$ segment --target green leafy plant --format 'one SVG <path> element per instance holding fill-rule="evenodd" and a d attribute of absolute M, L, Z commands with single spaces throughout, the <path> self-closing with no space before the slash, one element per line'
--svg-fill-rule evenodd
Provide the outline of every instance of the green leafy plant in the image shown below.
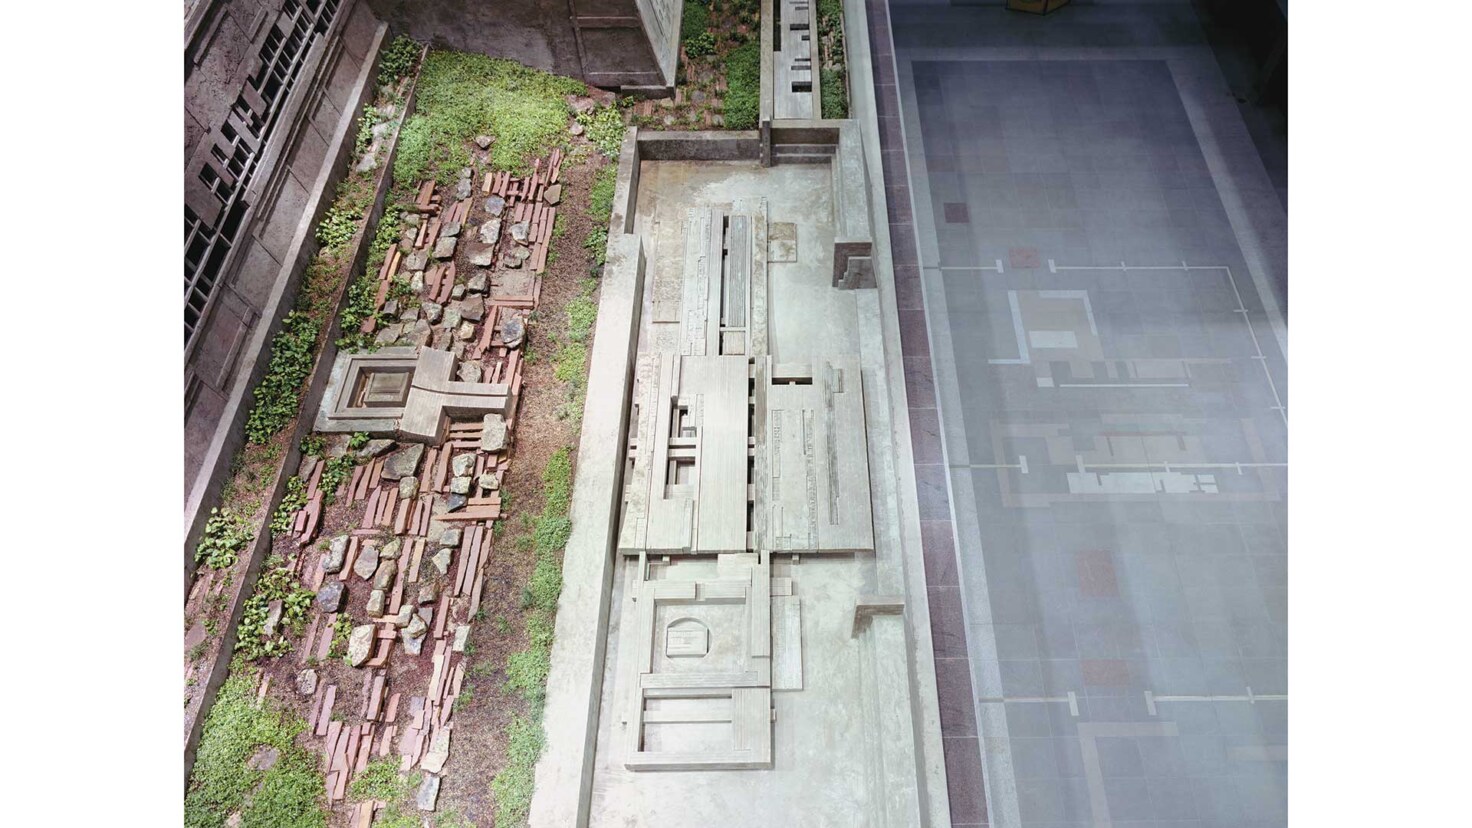
<path fill-rule="evenodd" d="M 704 3 L 700 0 L 684 0 L 684 8 L 680 14 L 680 42 L 684 47 L 684 52 L 691 57 L 696 57 L 696 52 L 690 52 L 690 42 L 704 34 L 710 34 L 711 22 L 711 3 Z M 700 55 L 709 55 L 706 51 Z"/>
<path fill-rule="evenodd" d="M 399 772 L 399 761 L 393 758 L 385 758 L 371 762 L 349 785 L 348 792 L 353 800 L 362 801 L 375 799 L 390 803 L 396 802 L 406 797 L 410 790 L 407 777 L 401 776 Z"/>
<path fill-rule="evenodd" d="M 609 157 L 616 157 L 620 152 L 626 129 L 623 115 L 615 106 L 609 106 L 578 114 L 577 119 L 585 128 L 587 137 L 597 148 L 600 152 Z"/>
<path fill-rule="evenodd" d="M 420 44 L 405 36 L 399 36 L 386 48 L 380 54 L 378 81 L 380 85 L 392 85 L 412 72 L 421 52 Z"/>
<path fill-rule="evenodd" d="M 311 368 L 315 353 L 315 346 L 320 326 L 315 318 L 294 309 L 284 316 L 281 332 L 273 339 L 271 355 L 266 374 L 255 390 L 255 404 L 246 422 L 246 435 L 249 442 L 257 444 L 265 443 L 298 414 L 300 392 Z"/>
<path fill-rule="evenodd" d="M 358 459 L 353 454 L 346 454 L 340 457 L 331 458 L 326 461 L 321 479 L 319 481 L 319 488 L 323 493 L 323 505 L 331 505 L 335 500 L 336 491 L 349 479 L 353 468 L 357 465 Z"/>
<path fill-rule="evenodd" d="M 251 596 L 246 601 L 237 634 L 236 650 L 245 658 L 252 661 L 265 657 L 274 657 L 290 652 L 291 646 L 286 636 L 287 629 L 299 634 L 312 603 L 314 593 L 302 587 L 292 566 L 279 556 L 273 556 L 266 563 Z M 268 632 L 266 628 L 271 602 L 282 601 L 282 609 L 278 629 Z"/>
<path fill-rule="evenodd" d="M 394 171 L 395 183 L 411 184 L 432 176 L 445 185 L 454 181 L 460 169 L 470 165 L 471 155 L 466 143 L 481 133 L 495 137 L 489 152 L 490 165 L 497 170 L 524 170 L 530 157 L 545 153 L 564 136 L 569 111 L 565 96 L 587 92 L 582 83 L 522 66 L 513 61 L 466 53 L 435 50 L 428 54 L 421 67 L 417 91 L 417 110 L 401 131 Z"/>
<path fill-rule="evenodd" d="M 491 786 L 496 802 L 496 824 L 506 826 L 523 825 L 528 817 L 533 789 L 535 766 L 545 743 L 545 737 L 538 717 L 530 719 L 519 714 L 514 716 L 508 727 L 507 765 L 493 779 Z"/>
<path fill-rule="evenodd" d="M 347 448 L 352 451 L 356 451 L 362 448 L 368 443 L 370 436 L 368 432 L 356 432 L 350 435 L 347 445 Z"/>
<path fill-rule="evenodd" d="M 238 561 L 240 553 L 254 537 L 244 520 L 228 510 L 213 508 L 206 523 L 201 540 L 196 548 L 195 557 L 197 563 L 216 570 L 230 568 Z"/>
<path fill-rule="evenodd" d="M 300 828 L 321 828 L 326 825 L 323 778 L 317 771 L 315 758 L 294 740 L 306 727 L 300 717 L 281 710 L 271 698 L 257 706 L 255 688 L 259 672 L 248 665 L 237 662 L 220 690 L 204 724 L 184 803 L 185 828 L 224 828 L 231 814 L 239 811 L 242 828 L 264 828 L 268 826 Z M 265 771 L 251 767 L 251 757 L 264 748 L 279 751 L 276 761 Z"/>
<path fill-rule="evenodd" d="M 726 55 L 727 89 L 724 101 L 724 124 L 729 129 L 753 129 L 757 127 L 760 104 L 760 43 L 753 40 L 734 49 Z"/>
<path fill-rule="evenodd" d="M 270 527 L 274 533 L 283 534 L 290 531 L 294 521 L 295 512 L 305 507 L 307 501 L 304 482 L 297 476 L 293 476 L 287 480 L 285 492 L 281 501 L 271 520 Z"/>

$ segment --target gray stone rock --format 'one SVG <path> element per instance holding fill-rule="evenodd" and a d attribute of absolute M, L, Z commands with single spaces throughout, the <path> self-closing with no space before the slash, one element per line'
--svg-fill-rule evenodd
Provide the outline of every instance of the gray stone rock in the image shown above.
<path fill-rule="evenodd" d="M 530 258 L 531 252 L 528 248 L 519 246 L 514 246 L 504 254 L 501 259 L 502 266 L 508 268 L 519 268 Z"/>
<path fill-rule="evenodd" d="M 406 323 L 413 323 L 419 321 L 421 311 L 419 307 L 409 307 L 403 309 L 399 315 L 400 321 Z"/>
<path fill-rule="evenodd" d="M 450 548 L 442 548 L 435 553 L 430 559 L 431 563 L 441 576 L 447 574 L 451 563 L 452 553 Z"/>
<path fill-rule="evenodd" d="M 483 369 L 481 363 L 471 360 L 465 360 L 460 363 L 457 370 L 457 377 L 460 381 L 465 382 L 478 383 L 482 381 Z"/>
<path fill-rule="evenodd" d="M 439 598 L 439 592 L 437 582 L 432 580 L 421 583 L 418 592 L 417 603 L 422 604 L 430 604 Z"/>
<path fill-rule="evenodd" d="M 403 264 L 404 269 L 410 271 L 420 271 L 425 270 L 429 259 L 429 251 L 421 249 L 410 253 L 404 257 Z"/>
<path fill-rule="evenodd" d="M 430 745 L 421 762 L 420 767 L 429 774 L 436 774 L 441 772 L 448 759 L 452 729 L 447 728 L 440 728 L 431 740 Z"/>
<path fill-rule="evenodd" d="M 345 584 L 337 578 L 331 578 L 326 581 L 316 596 L 316 602 L 319 609 L 324 613 L 336 613 L 341 611 L 344 605 L 346 593 Z M 341 563 L 337 569 L 341 569 Z"/>
<path fill-rule="evenodd" d="M 452 494 L 463 495 L 469 495 L 473 481 L 471 477 L 467 476 L 461 477 L 453 477 L 450 481 L 450 490 Z"/>
<path fill-rule="evenodd" d="M 493 140 L 491 136 L 487 135 L 477 135 L 474 139 L 475 144 L 482 150 L 488 149 L 491 145 Z"/>
<path fill-rule="evenodd" d="M 448 222 L 442 225 L 440 229 L 440 238 L 453 237 L 457 237 L 462 231 L 462 223 L 457 221 L 455 222 Z"/>
<path fill-rule="evenodd" d="M 462 528 L 458 527 L 443 529 L 439 539 L 439 545 L 446 547 L 458 547 L 463 539 Z"/>
<path fill-rule="evenodd" d="M 411 617 L 407 626 L 400 631 L 401 640 L 405 645 L 407 650 L 412 642 L 418 642 L 421 646 L 428 629 L 428 624 L 419 614 L 415 613 Z"/>
<path fill-rule="evenodd" d="M 502 222 L 500 218 L 489 218 L 479 229 L 479 242 L 486 245 L 492 245 L 496 244 L 500 237 Z"/>
<path fill-rule="evenodd" d="M 525 334 L 525 319 L 523 315 L 518 313 L 507 317 L 502 324 L 502 343 L 509 348 L 516 348 L 522 344 Z"/>
<path fill-rule="evenodd" d="M 456 245 L 456 239 L 453 237 L 440 237 L 436 242 L 433 252 L 434 259 L 447 259 L 453 257 Z"/>
<path fill-rule="evenodd" d="M 424 445 L 416 443 L 404 447 L 395 452 L 387 458 L 384 464 L 382 475 L 385 479 L 396 480 L 416 473 L 424 452 Z"/>
<path fill-rule="evenodd" d="M 524 221 L 512 224 L 509 229 L 512 237 L 516 242 L 524 243 L 529 239 L 529 223 Z"/>
<path fill-rule="evenodd" d="M 402 220 L 405 226 L 409 228 L 417 228 L 420 224 L 422 220 L 420 214 L 411 212 L 403 215 Z"/>
<path fill-rule="evenodd" d="M 279 598 L 268 602 L 268 608 L 267 615 L 263 625 L 263 632 L 265 636 L 272 636 L 276 634 L 280 627 L 283 611 L 283 603 Z"/>
<path fill-rule="evenodd" d="M 374 589 L 370 593 L 365 609 L 366 613 L 370 616 L 380 616 L 384 613 L 386 602 L 386 592 L 382 589 Z"/>
<path fill-rule="evenodd" d="M 499 488 L 499 481 L 494 473 L 488 472 L 480 475 L 477 480 L 478 486 L 484 490 L 495 490 Z"/>
<path fill-rule="evenodd" d="M 585 130 L 584 126 L 581 123 L 575 122 L 569 127 L 569 133 L 573 136 L 579 136 L 583 134 Z"/>
<path fill-rule="evenodd" d="M 394 445 L 394 441 L 390 439 L 370 439 L 359 452 L 361 457 L 370 459 L 378 457 L 387 451 Z"/>
<path fill-rule="evenodd" d="M 477 456 L 474 452 L 467 452 L 453 456 L 451 462 L 451 468 L 454 476 L 465 476 L 470 475 L 475 467 Z"/>
<path fill-rule="evenodd" d="M 542 196 L 542 200 L 548 204 L 553 205 L 559 204 L 561 199 L 562 188 L 560 183 L 554 183 L 544 189 Z"/>
<path fill-rule="evenodd" d="M 393 323 L 385 326 L 378 331 L 375 337 L 375 343 L 379 345 L 392 345 L 404 334 L 404 326 L 399 323 Z"/>
<path fill-rule="evenodd" d="M 707 94 L 702 90 L 697 89 L 692 92 L 690 99 L 692 103 L 701 103 L 707 100 Z"/>
<path fill-rule="evenodd" d="M 470 631 L 470 627 L 467 623 L 455 626 L 451 647 L 452 652 L 462 653 L 465 649 Z"/>
<path fill-rule="evenodd" d="M 468 501 L 467 495 L 457 494 L 452 493 L 445 498 L 446 512 L 455 512 L 465 507 Z"/>
<path fill-rule="evenodd" d="M 371 579 L 377 570 L 379 561 L 379 549 L 377 543 L 372 541 L 366 541 L 361 546 L 353 566 L 353 572 L 366 581 Z"/>
<path fill-rule="evenodd" d="M 462 200 L 471 197 L 473 191 L 472 182 L 468 177 L 459 179 L 456 184 L 455 197 L 456 200 Z"/>
<path fill-rule="evenodd" d="M 425 636 L 411 638 L 405 635 L 403 630 L 400 630 L 400 638 L 401 644 L 405 653 L 412 656 L 417 656 L 421 654 L 425 640 Z"/>
<path fill-rule="evenodd" d="M 327 551 L 324 555 L 322 561 L 323 571 L 330 574 L 340 572 L 344 565 L 349 536 L 345 535 L 338 535 L 331 540 Z"/>
<path fill-rule="evenodd" d="M 462 320 L 460 308 L 456 305 L 451 305 L 444 308 L 442 316 L 442 323 L 445 328 L 452 331 L 459 326 Z"/>
<path fill-rule="evenodd" d="M 494 452 L 503 451 L 506 447 L 508 436 L 507 424 L 500 413 L 489 413 L 484 416 L 481 442 L 480 446 L 481 450 Z"/>
<path fill-rule="evenodd" d="M 457 360 L 466 358 L 466 349 L 469 343 L 455 338 L 449 349 L 452 354 Z"/>
<path fill-rule="evenodd" d="M 483 294 L 487 292 L 489 288 L 489 274 L 481 270 L 470 277 L 466 283 L 467 291 L 473 294 Z"/>
<path fill-rule="evenodd" d="M 365 624 L 353 628 L 349 636 L 346 655 L 348 664 L 353 667 L 360 667 L 370 658 L 375 632 L 375 624 Z"/>
<path fill-rule="evenodd" d="M 298 675 L 296 681 L 296 685 L 297 689 L 300 694 L 309 696 L 315 693 L 319 679 L 316 669 L 308 668 L 301 671 Z"/>
<path fill-rule="evenodd" d="M 421 309 L 424 313 L 424 319 L 433 325 L 441 321 L 444 310 L 443 306 L 435 302 L 426 300 L 421 303 Z"/>
<path fill-rule="evenodd" d="M 389 299 L 383 304 L 382 311 L 385 316 L 393 316 L 397 314 L 399 310 L 399 304 L 397 299 Z"/>
<path fill-rule="evenodd" d="M 247 766 L 253 770 L 260 771 L 269 770 L 280 759 L 280 751 L 277 747 L 263 746 L 256 750 L 252 756 L 247 760 Z"/>
<path fill-rule="evenodd" d="M 417 496 L 419 486 L 417 477 L 409 476 L 400 479 L 399 486 L 399 500 L 402 502 L 411 500 Z"/>
<path fill-rule="evenodd" d="M 400 555 L 402 548 L 402 541 L 398 538 L 393 538 L 383 545 L 380 550 L 379 555 L 380 560 L 396 560 Z"/>
<path fill-rule="evenodd" d="M 415 271 L 410 279 L 410 289 L 416 295 L 423 295 L 425 288 L 425 284 L 423 271 Z"/>
<path fill-rule="evenodd" d="M 386 590 L 391 587 L 396 575 L 397 565 L 396 561 L 389 559 L 382 559 L 374 574 L 373 585 L 375 590 Z"/>
<path fill-rule="evenodd" d="M 419 811 L 431 812 L 436 809 L 437 799 L 440 787 L 440 777 L 433 774 L 425 774 L 416 795 L 416 806 Z"/>
<path fill-rule="evenodd" d="M 494 246 L 481 243 L 483 244 L 472 244 L 469 249 L 468 257 L 468 261 L 473 265 L 481 267 L 491 267 L 494 263 Z"/>
<path fill-rule="evenodd" d="M 415 321 L 412 327 L 405 334 L 401 341 L 415 347 L 421 347 L 428 344 L 433 334 L 432 325 L 426 320 L 420 319 Z"/>
<path fill-rule="evenodd" d="M 485 210 L 489 216 L 496 217 L 500 217 L 504 211 L 506 203 L 503 197 L 493 195 L 485 200 L 484 205 Z"/>
<path fill-rule="evenodd" d="M 463 283 L 452 285 L 451 294 L 451 298 L 457 300 L 463 299 L 466 293 L 466 289 Z"/>
<path fill-rule="evenodd" d="M 407 626 L 415 615 L 415 605 L 411 603 L 404 603 L 393 620 L 396 627 L 401 629 Z"/>
<path fill-rule="evenodd" d="M 484 299 L 478 296 L 473 296 L 459 302 L 462 318 L 474 322 L 479 322 L 484 319 L 486 308 Z"/>
<path fill-rule="evenodd" d="M 464 320 L 456 330 L 456 338 L 467 342 L 475 337 L 475 327 L 474 323 Z"/>

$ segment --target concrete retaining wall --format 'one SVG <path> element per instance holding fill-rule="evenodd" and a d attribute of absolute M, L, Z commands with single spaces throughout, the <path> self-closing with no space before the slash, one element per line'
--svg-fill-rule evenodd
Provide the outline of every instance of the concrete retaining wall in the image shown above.
<path fill-rule="evenodd" d="M 335 342 L 342 335 L 340 313 L 347 300 L 347 288 L 365 266 L 377 224 L 382 217 L 392 182 L 392 171 L 400 131 L 396 129 L 384 152 L 369 214 L 359 231 L 349 243 L 348 276 L 336 294 L 325 343 L 315 359 L 297 418 L 279 466 L 268 502 L 267 515 L 273 514 L 282 499 L 291 470 L 297 469 L 302 461 L 300 443 L 312 430 L 313 414 L 321 403 L 339 349 Z M 206 684 L 197 702 L 186 709 L 185 766 L 186 783 L 192 767 L 200 733 L 219 688 L 227 677 L 246 600 L 251 593 L 272 546 L 269 526 L 262 526 L 246 553 L 247 569 L 231 597 L 230 610 L 220 646 L 210 667 Z M 415 88 L 411 86 L 399 117 L 399 126 L 414 109 Z M 365 79 L 376 77 L 376 51 L 375 58 L 364 65 Z M 344 159 L 342 171 L 323 170 L 323 175 L 343 174 L 350 159 Z M 380 28 L 379 47 L 387 26 Z"/>
<path fill-rule="evenodd" d="M 356 133 L 358 115 L 374 93 L 376 57 L 387 32 L 360 0 L 345 0 L 331 28 L 308 52 L 302 70 L 257 161 L 236 243 L 222 266 L 209 304 L 185 353 L 185 470 L 184 567 L 186 588 L 193 575 L 193 550 L 212 504 L 217 502 L 232 460 L 243 443 L 243 425 L 252 402 L 249 394 L 263 375 L 271 341 L 293 301 L 306 265 L 317 250 L 313 231 L 343 177 Z M 243 86 L 254 59 L 250 29 L 265 31 L 274 13 L 280 2 L 203 3 L 199 15 L 214 9 L 213 16 L 197 22 L 197 35 L 185 60 L 199 62 L 186 81 L 185 141 L 195 136 L 196 145 L 187 151 L 186 198 L 211 198 L 189 190 L 199 185 L 198 168 L 225 126 L 225 110 Z"/>

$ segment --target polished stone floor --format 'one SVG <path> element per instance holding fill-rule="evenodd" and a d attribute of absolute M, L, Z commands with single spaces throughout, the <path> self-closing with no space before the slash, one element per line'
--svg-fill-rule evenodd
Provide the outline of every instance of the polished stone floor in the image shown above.
<path fill-rule="evenodd" d="M 939 672 L 946 625 L 965 626 L 964 654 L 985 788 L 984 819 L 995 826 L 1267 826 L 1287 824 L 1286 523 L 1287 435 L 1286 218 L 1188 5 L 1080 6 L 1043 20 L 993 9 L 891 4 L 898 86 L 923 289 L 924 327 L 938 406 L 929 420 L 911 411 L 912 428 L 938 435 L 936 456 L 915 458 L 942 466 L 957 539 L 954 583 L 931 583 L 954 614 L 936 618 Z"/>

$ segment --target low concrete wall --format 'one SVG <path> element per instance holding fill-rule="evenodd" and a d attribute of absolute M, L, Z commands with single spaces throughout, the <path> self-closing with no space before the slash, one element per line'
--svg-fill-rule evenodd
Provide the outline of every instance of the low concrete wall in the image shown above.
<path fill-rule="evenodd" d="M 336 295 L 324 345 L 314 361 L 298 415 L 280 464 L 267 506 L 267 515 L 273 514 L 282 499 L 291 471 L 301 464 L 301 441 L 312 432 L 313 414 L 321 403 L 339 349 L 335 343 L 342 334 L 340 315 L 347 298 L 347 288 L 365 266 L 375 229 L 384 212 L 387 196 L 392 184 L 392 169 L 396 154 L 400 130 L 396 128 L 383 156 L 372 204 L 366 220 L 349 245 L 351 251 L 346 278 Z M 220 646 L 210 667 L 207 681 L 198 704 L 186 710 L 185 782 L 191 772 L 200 733 L 219 688 L 227 678 L 245 602 L 251 594 L 272 545 L 270 526 L 262 526 L 246 553 L 247 568 L 232 597 L 230 610 Z M 400 128 L 414 106 L 416 88 L 412 85 L 406 95 L 404 108 L 399 117 Z M 377 71 L 377 57 L 365 64 L 362 78 L 371 90 Z M 381 46 L 388 27 L 382 26 L 375 44 Z M 356 117 L 346 126 L 356 130 Z M 324 169 L 323 176 L 333 175 L 334 170 Z M 344 166 L 352 161 L 350 157 L 342 160 Z M 296 300 L 294 288 L 290 300 Z"/>
<path fill-rule="evenodd" d="M 537 765 L 529 825 L 539 828 L 566 828 L 588 823 L 613 567 L 613 550 L 617 532 L 627 440 L 629 398 L 632 387 L 644 289 L 645 263 L 641 240 L 632 231 L 641 144 L 639 130 L 628 131 L 620 156 L 606 265 L 603 272 L 571 508 L 572 530 L 563 557 L 563 588 L 559 602 L 543 718 L 547 747 Z"/>
<path fill-rule="evenodd" d="M 760 153 L 760 134 L 754 130 L 741 131 L 713 131 L 693 132 L 671 131 L 639 131 L 637 137 L 639 161 L 701 161 L 758 160 Z"/>

